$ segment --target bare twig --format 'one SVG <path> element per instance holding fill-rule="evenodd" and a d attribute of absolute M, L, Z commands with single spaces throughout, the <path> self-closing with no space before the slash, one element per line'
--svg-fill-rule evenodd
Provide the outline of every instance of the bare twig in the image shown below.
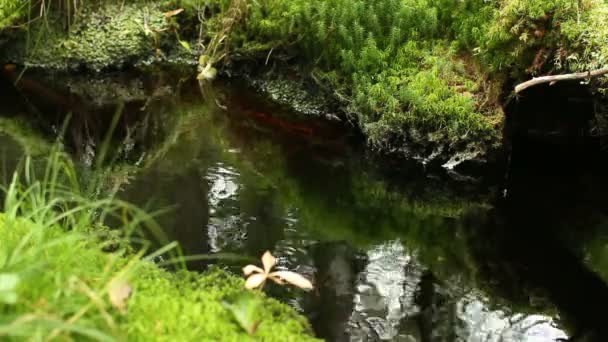
<path fill-rule="evenodd" d="M 541 84 L 548 83 L 552 84 L 559 81 L 572 80 L 578 80 L 585 79 L 602 76 L 608 74 L 608 67 L 592 71 L 550 76 L 546 76 L 534 78 L 530 80 L 517 85 L 515 88 L 515 93 L 519 93 L 528 88 Z"/>
<path fill-rule="evenodd" d="M 272 53 L 274 49 L 274 48 L 275 47 L 271 48 L 266 58 L 265 65 L 268 65 L 269 60 Z"/>

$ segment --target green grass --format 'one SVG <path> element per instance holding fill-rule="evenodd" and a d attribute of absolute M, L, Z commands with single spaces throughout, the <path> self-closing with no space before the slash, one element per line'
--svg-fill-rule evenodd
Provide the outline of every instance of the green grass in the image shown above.
<path fill-rule="evenodd" d="M 33 127 L 24 120 L 16 118 L 12 118 L 0 117 L 0 133 L 10 137 L 17 142 L 20 147 L 22 148 L 26 155 L 33 156 L 40 156 L 50 152 L 52 149 L 52 144 L 50 143 L 36 131 L 34 127 Z"/>
<path fill-rule="evenodd" d="M 88 339 L 104 341 L 121 340 L 137 341 L 220 340 L 230 341 L 253 340 L 276 341 L 297 341 L 312 340 L 306 320 L 286 305 L 265 297 L 261 292 L 251 292 L 248 300 L 255 304 L 250 318 L 260 322 L 257 331 L 252 335 L 247 334 L 235 319 L 234 313 L 223 303 L 238 300 L 243 291 L 244 280 L 217 269 L 200 274 L 183 270 L 173 273 L 161 269 L 151 261 L 160 254 L 170 257 L 173 244 L 149 254 L 146 242 L 139 233 L 141 229 L 157 230 L 148 215 L 127 204 L 111 198 L 97 200 L 83 196 L 74 167 L 65 155 L 55 151 L 46 165 L 35 164 L 29 158 L 24 162 L 23 172 L 15 176 L 4 194 L 5 203 L 0 221 L 0 340 L 77 340 Z M 110 217 L 121 225 L 121 230 L 110 230 L 102 224 Z M 111 301 L 119 290 L 131 288 L 131 297 Z"/>

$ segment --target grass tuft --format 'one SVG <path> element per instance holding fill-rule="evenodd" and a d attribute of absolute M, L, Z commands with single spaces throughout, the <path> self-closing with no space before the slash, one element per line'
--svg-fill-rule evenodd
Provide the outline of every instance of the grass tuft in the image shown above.
<path fill-rule="evenodd" d="M 223 302 L 230 301 L 243 289 L 244 281 L 218 269 L 200 275 L 183 269 L 174 274 L 162 269 L 151 261 L 157 255 L 175 251 L 176 243 L 150 254 L 147 242 L 134 247 L 132 243 L 143 230 L 156 228 L 150 216 L 134 207 L 113 198 L 95 199 L 84 195 L 74 166 L 64 153 L 54 150 L 45 165 L 28 158 L 24 161 L 21 170 L 3 190 L 4 208 L 0 218 L 0 340 L 76 340 L 87 339 L 103 341 L 126 340 L 139 341 L 162 340 L 237 340 L 294 341 L 312 340 L 306 320 L 287 306 L 257 293 L 251 294 L 263 302 L 254 314 L 261 323 L 255 335 L 248 335 L 239 325 Z M 108 218 L 117 223 L 119 230 L 111 230 L 104 225 Z M 118 290 L 115 284 L 123 284 Z"/>

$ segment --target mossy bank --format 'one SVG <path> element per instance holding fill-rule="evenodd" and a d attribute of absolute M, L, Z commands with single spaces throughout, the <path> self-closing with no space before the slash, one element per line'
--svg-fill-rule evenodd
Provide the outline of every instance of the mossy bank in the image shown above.
<path fill-rule="evenodd" d="M 384 153 L 391 153 L 450 168 L 467 159 L 490 160 L 500 157 L 506 103 L 513 101 L 512 85 L 538 75 L 590 70 L 606 66 L 608 30 L 604 21 L 608 5 L 602 0 L 568 1 L 473 0 L 461 1 L 429 0 L 331 1 L 327 0 L 235 1 L 183 1 L 137 2 L 125 5 L 109 1 L 89 4 L 73 10 L 77 15 L 50 9 L 44 21 L 54 23 L 37 30 L 33 24 L 26 36 L 23 30 L 5 29 L 6 44 L 14 47 L 0 59 L 5 63 L 13 62 L 48 68 L 102 70 L 167 63 L 196 64 L 199 54 L 204 64 L 212 60 L 229 70 L 248 64 L 260 74 L 273 70 L 296 70 L 297 78 L 314 83 L 338 104 L 342 118 L 352 122 L 364 133 L 371 147 Z M 605 103 L 606 80 L 602 77 L 588 86 L 600 103 Z M 595 110 L 596 122 L 605 122 L 606 106 L 598 105 Z M 4 25 L 19 23 L 19 16 L 5 14 Z M 302 107 L 298 102 L 305 97 L 295 96 L 295 108 Z"/>
<path fill-rule="evenodd" d="M 200 274 L 186 272 L 170 273 L 160 269 L 152 263 L 116 253 L 102 252 L 103 243 L 97 238 L 58 227 L 44 227 L 22 218 L 13 218 L 0 213 L 0 231 L 3 237 L 0 253 L 2 264 L 0 271 L 0 337 L 17 340 L 28 338 L 35 340 L 51 335 L 67 340 L 86 337 L 99 340 L 160 341 L 239 341 L 252 340 L 275 341 L 313 341 L 306 320 L 287 306 L 264 296 L 260 292 L 250 293 L 249 301 L 256 302 L 252 318 L 261 323 L 251 336 L 237 323 L 227 304 L 243 295 L 244 281 L 219 269 Z M 113 305 L 108 293 L 117 279 L 124 279 L 133 292 L 122 313 Z"/>
<path fill-rule="evenodd" d="M 108 198 L 95 199 L 79 194 L 77 176 L 70 161 L 62 153 L 50 151 L 49 164 L 42 165 L 28 158 L 24 164 L 25 170 L 13 179 L 0 195 L 4 203 L 0 219 L 0 340 L 50 340 L 151 341 L 302 341 L 315 340 L 307 321 L 287 305 L 267 297 L 260 291 L 245 291 L 243 279 L 215 267 L 202 273 L 190 272 L 179 266 L 171 272 L 160 267 L 157 262 L 180 265 L 170 261 L 180 255 L 171 252 L 177 244 L 169 244 L 157 251 L 151 250 L 138 231 L 146 229 L 152 233 L 154 226 L 146 214 L 122 202 Z M 104 227 L 103 219 L 112 216 L 120 229 L 112 230 Z"/>
<path fill-rule="evenodd" d="M 85 234 L 67 231 L 60 227 L 43 227 L 31 221 L 0 214 L 0 231 L 3 237 L 0 253 L 2 257 L 0 304 L 0 336 L 13 340 L 31 339 L 35 340 L 54 335 L 60 340 L 80 339 L 86 337 L 98 340 L 165 341 L 241 341 L 245 340 L 288 341 L 314 340 L 307 332 L 307 322 L 290 308 L 259 293 L 251 294 L 252 300 L 261 302 L 256 308 L 255 317 L 261 322 L 255 333 L 250 335 L 241 328 L 224 302 L 236 299 L 243 293 L 244 281 L 217 268 L 203 275 L 188 272 L 170 273 L 160 269 L 152 263 L 116 253 L 103 252 L 98 238 Z M 122 312 L 113 306 L 108 293 L 120 277 L 133 291 Z"/>

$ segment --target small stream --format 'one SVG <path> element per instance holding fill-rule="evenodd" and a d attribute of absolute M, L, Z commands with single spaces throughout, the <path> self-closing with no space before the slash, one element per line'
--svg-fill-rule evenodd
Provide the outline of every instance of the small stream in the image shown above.
<path fill-rule="evenodd" d="M 342 123 L 303 118 L 269 103 L 235 80 L 201 90 L 191 80 L 170 74 L 160 73 L 146 76 L 122 74 L 96 79 L 26 75 L 18 89 L 2 83 L 0 118 L 28 122 L 30 130 L 3 129 L 11 134 L 0 135 L 0 164 L 6 176 L 24 154 L 19 145 L 35 144 L 36 139 L 51 141 L 61 129 L 66 113 L 71 113 L 63 143 L 85 170 L 93 167 L 101 142 L 121 106 L 110 149 L 114 160 L 106 165 L 108 188 L 120 189 L 119 196 L 151 211 L 166 210 L 157 218 L 169 239 L 179 241 L 186 255 L 232 253 L 257 259 L 268 249 L 279 258 L 279 268 L 294 270 L 314 280 L 316 288 L 311 293 L 270 285 L 267 293 L 289 303 L 309 318 L 317 335 L 330 341 L 527 341 L 590 340 L 605 333 L 608 302 L 608 219 L 606 165 L 599 152 L 583 144 L 549 146 L 521 137 L 514 138 L 512 159 L 506 177 L 490 175 L 464 180 L 391 158 L 381 158 L 366 150 L 360 136 Z M 219 258 L 219 264 L 238 273 L 243 264 Z M 211 262 L 199 261 L 190 263 L 192 269 L 204 270 Z"/>

